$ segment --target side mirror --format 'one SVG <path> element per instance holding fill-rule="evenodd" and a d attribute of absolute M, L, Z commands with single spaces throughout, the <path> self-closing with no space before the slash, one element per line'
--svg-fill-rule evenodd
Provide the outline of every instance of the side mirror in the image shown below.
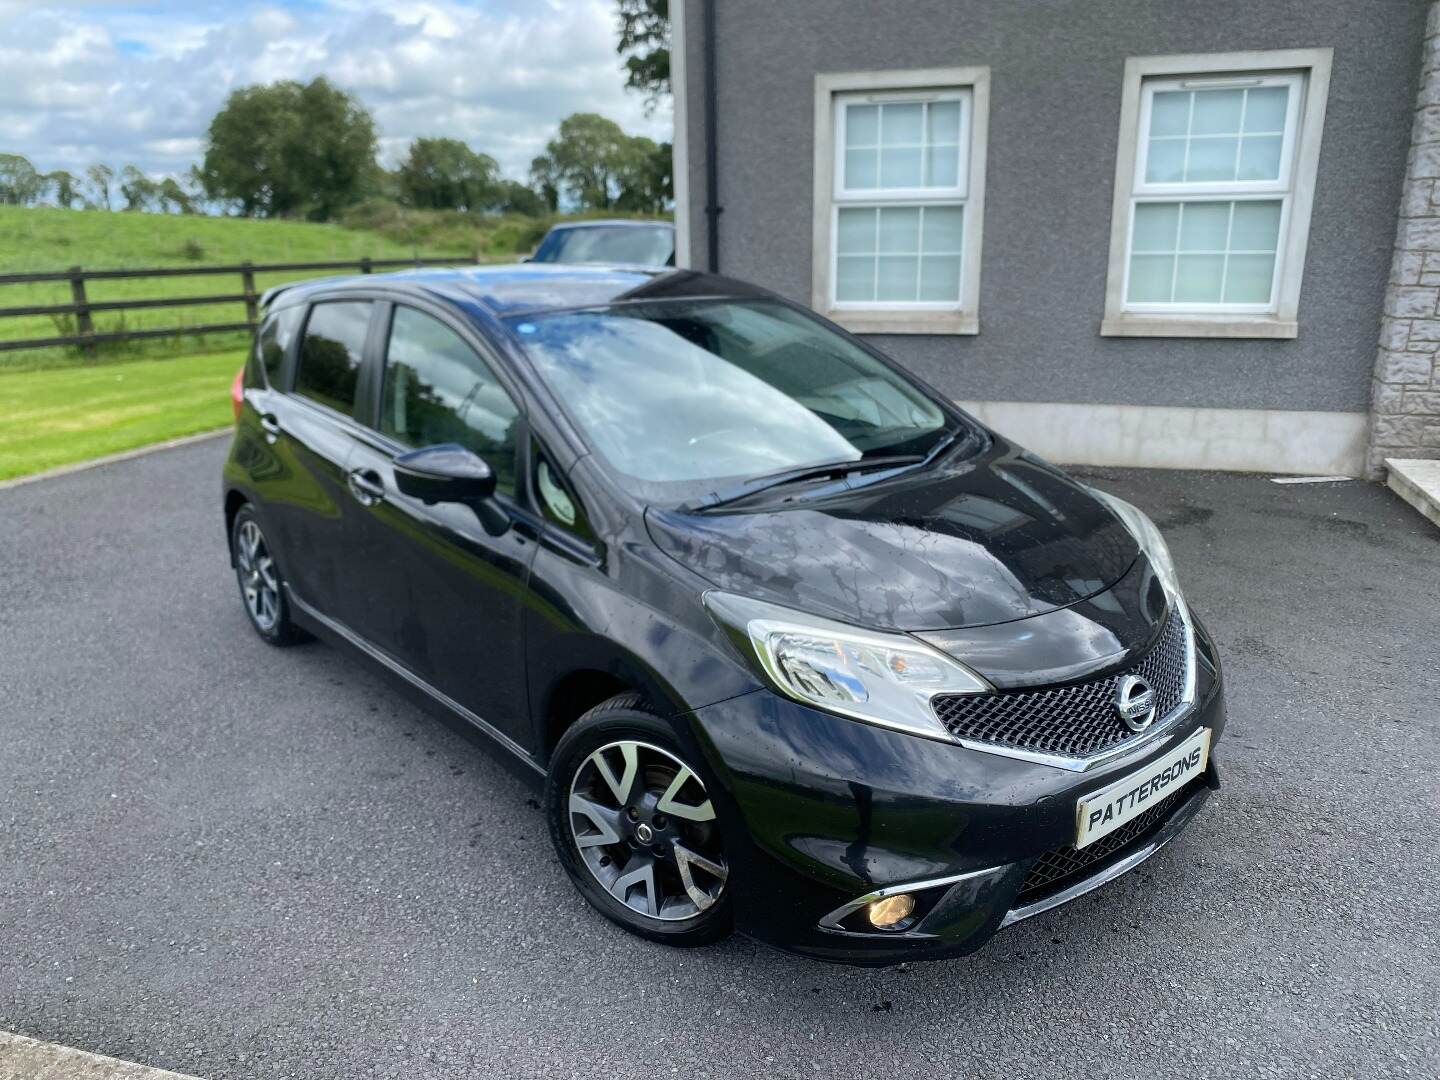
<path fill-rule="evenodd" d="M 400 492 L 429 504 L 444 502 L 476 502 L 489 499 L 495 492 L 496 478 L 488 464 L 479 456 L 457 444 L 451 443 L 428 447 L 398 456 L 393 463 L 395 483 Z"/>
<path fill-rule="evenodd" d="M 520 256 L 518 260 L 519 263 L 528 263 L 532 262 L 534 256 L 532 251 L 532 253 Z"/>

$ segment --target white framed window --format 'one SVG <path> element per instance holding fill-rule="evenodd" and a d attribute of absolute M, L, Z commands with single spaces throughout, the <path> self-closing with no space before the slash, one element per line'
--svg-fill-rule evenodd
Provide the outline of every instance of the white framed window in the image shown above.
<path fill-rule="evenodd" d="M 955 68 L 817 76 L 813 307 L 836 322 L 856 332 L 955 334 L 976 332 L 984 182 L 985 133 L 988 110 L 988 68 Z"/>
<path fill-rule="evenodd" d="M 1330 50 L 1322 49 L 1129 59 L 1126 64 L 1103 334 L 1124 336 L 1296 337 L 1300 287 L 1329 78 Z"/>

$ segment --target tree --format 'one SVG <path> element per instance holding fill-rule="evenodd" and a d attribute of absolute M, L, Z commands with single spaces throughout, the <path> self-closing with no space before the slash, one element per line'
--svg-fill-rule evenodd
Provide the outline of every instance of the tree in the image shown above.
<path fill-rule="evenodd" d="M 172 177 L 167 177 L 160 182 L 156 191 L 156 197 L 162 211 L 184 214 L 191 214 L 196 211 L 190 196 L 176 179 Z"/>
<path fill-rule="evenodd" d="M 620 193 L 615 203 L 616 209 L 646 213 L 656 213 L 662 211 L 673 196 L 671 143 L 658 143 L 644 137 L 632 137 L 634 153 L 619 178 Z"/>
<path fill-rule="evenodd" d="M 76 177 L 66 170 L 56 170 L 45 175 L 44 180 L 46 187 L 53 191 L 57 205 L 62 208 L 69 209 L 80 199 L 79 183 Z"/>
<path fill-rule="evenodd" d="M 476 211 L 493 206 L 498 193 L 499 165 L 491 156 L 476 152 L 459 140 L 448 138 L 418 138 L 412 142 L 407 156 L 397 170 L 396 179 L 403 203 L 414 207 Z"/>
<path fill-rule="evenodd" d="M 670 92 L 670 43 L 669 0 L 618 0 L 620 22 L 617 52 L 624 57 L 627 74 L 626 87 L 647 93 L 646 111 L 653 111 L 660 97 Z"/>
<path fill-rule="evenodd" d="M 558 166 L 551 156 L 544 154 L 533 159 L 531 165 L 531 178 L 533 186 L 546 208 L 552 213 L 558 210 L 561 188 L 564 182 Z"/>
<path fill-rule="evenodd" d="M 543 196 L 524 184 L 514 180 L 505 179 L 500 181 L 492 208 L 503 213 L 510 213 L 532 217 L 538 217 L 544 214 L 550 207 Z"/>
<path fill-rule="evenodd" d="M 141 212 L 147 210 L 156 199 L 159 191 L 159 185 L 134 165 L 126 165 L 120 175 L 120 194 L 125 203 L 124 211 Z"/>
<path fill-rule="evenodd" d="M 606 209 L 613 207 L 621 192 L 625 178 L 635 176 L 640 169 L 645 150 L 642 143 L 653 143 L 627 136 L 617 123 L 595 114 L 579 113 L 561 120 L 557 137 L 547 143 L 545 154 L 532 163 L 532 175 L 549 203 L 551 188 L 557 193 L 551 207 L 558 206 L 558 194 L 562 192 L 583 208 Z"/>
<path fill-rule="evenodd" d="M 359 200 L 374 180 L 376 139 L 373 117 L 356 99 L 320 76 L 306 85 L 292 80 L 234 90 L 210 124 L 202 169 L 207 196 L 234 201 L 244 216 L 305 216 L 313 220 L 328 220 L 340 209 Z"/>
<path fill-rule="evenodd" d="M 27 206 L 39 199 L 45 188 L 44 180 L 27 158 L 14 154 L 0 154 L 0 204 Z"/>
<path fill-rule="evenodd" d="M 89 194 L 88 201 L 93 208 L 111 210 L 111 186 L 115 177 L 114 171 L 107 165 L 100 163 L 88 167 L 86 171 L 86 183 Z"/>

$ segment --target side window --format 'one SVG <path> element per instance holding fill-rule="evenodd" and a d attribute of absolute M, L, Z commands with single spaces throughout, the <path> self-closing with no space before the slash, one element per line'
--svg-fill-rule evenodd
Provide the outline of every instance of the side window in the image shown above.
<path fill-rule="evenodd" d="M 547 520 L 581 537 L 591 538 L 593 533 L 583 508 L 567 479 L 552 464 L 547 454 L 536 445 L 532 436 L 534 451 L 534 467 L 535 501 Z"/>
<path fill-rule="evenodd" d="M 321 302 L 312 308 L 300 347 L 299 366 L 295 382 L 295 392 L 347 415 L 353 415 L 359 373 L 372 305 L 368 302 Z"/>
<path fill-rule="evenodd" d="M 280 389 L 284 357 L 299 325 L 303 307 L 297 305 L 273 311 L 262 325 L 257 335 L 255 350 L 256 358 L 264 372 L 267 384 L 273 389 Z"/>
<path fill-rule="evenodd" d="M 484 458 L 496 474 L 497 490 L 515 495 L 516 445 L 519 410 L 487 365 L 458 334 L 433 317 L 407 307 L 396 306 L 391 327 L 383 383 L 380 431 L 413 448 L 456 442 Z"/>

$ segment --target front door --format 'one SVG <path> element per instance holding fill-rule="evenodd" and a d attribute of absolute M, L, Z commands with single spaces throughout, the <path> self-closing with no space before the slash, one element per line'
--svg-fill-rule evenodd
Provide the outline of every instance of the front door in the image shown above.
<path fill-rule="evenodd" d="M 492 536 L 472 506 L 455 503 L 428 505 L 398 492 L 393 473 L 393 457 L 411 450 L 443 443 L 459 443 L 483 457 L 497 475 L 496 499 L 503 507 L 515 498 L 520 410 L 492 369 L 455 327 L 417 308 L 396 304 L 384 342 L 377 421 L 369 439 L 356 445 L 348 464 L 352 479 L 378 493 L 365 508 L 365 523 L 357 533 L 357 568 L 365 583 L 356 593 L 356 631 L 426 682 L 513 739 L 528 741 L 521 616 L 534 544 L 514 528 Z"/>

